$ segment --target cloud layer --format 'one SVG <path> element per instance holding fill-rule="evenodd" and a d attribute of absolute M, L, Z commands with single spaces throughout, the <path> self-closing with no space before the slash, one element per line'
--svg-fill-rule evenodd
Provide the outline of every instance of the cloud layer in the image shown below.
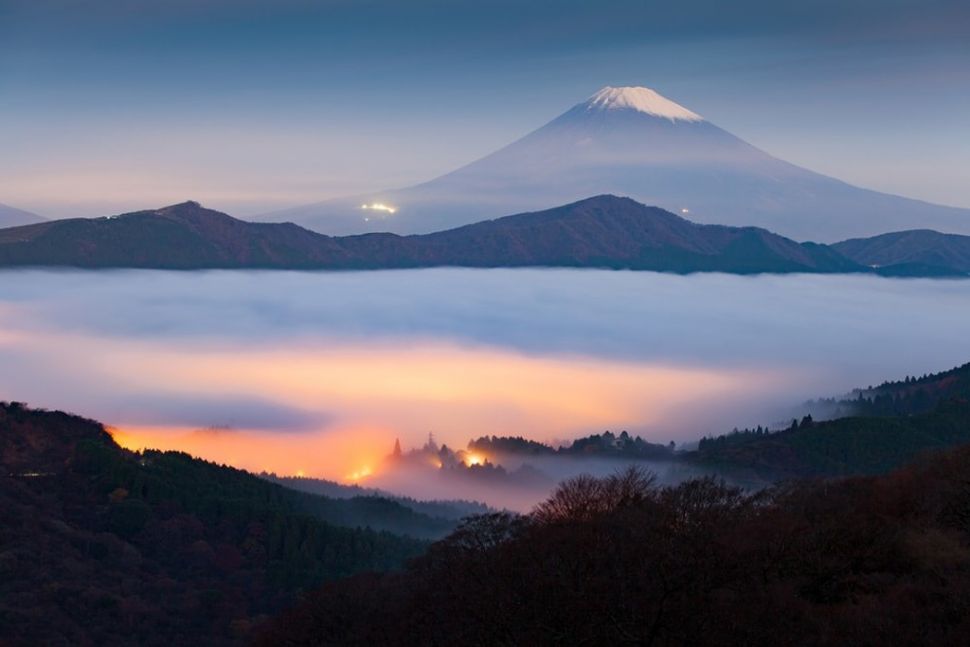
<path fill-rule="evenodd" d="M 658 442 L 683 441 L 745 425 L 772 424 L 785 418 L 799 402 L 898 377 L 945 369 L 970 360 L 970 283 L 963 281 L 889 280 L 874 277 L 675 275 L 610 271 L 437 269 L 417 271 L 322 273 L 280 272 L 6 271 L 0 275 L 0 397 L 79 412 L 123 429 L 132 444 L 193 448 L 207 457 L 246 467 L 344 478 L 351 464 L 375 462 L 399 436 L 406 445 L 420 443 L 429 430 L 454 447 L 482 434 L 523 435 L 546 441 L 623 428 Z M 223 429 L 219 434 L 196 434 L 207 428 Z"/>

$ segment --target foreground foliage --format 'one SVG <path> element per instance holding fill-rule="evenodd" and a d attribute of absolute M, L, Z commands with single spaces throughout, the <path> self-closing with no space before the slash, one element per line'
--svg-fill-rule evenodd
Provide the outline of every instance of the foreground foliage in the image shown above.
<path fill-rule="evenodd" d="M 634 470 L 606 479 L 581 477 L 566 482 L 528 517 L 496 514 L 472 518 L 403 572 L 355 577 L 328 585 L 262 633 L 262 645 L 671 645 L 970 644 L 970 448 L 959 448 L 885 476 L 790 485 L 752 495 L 709 478 L 659 488 L 647 474 Z"/>

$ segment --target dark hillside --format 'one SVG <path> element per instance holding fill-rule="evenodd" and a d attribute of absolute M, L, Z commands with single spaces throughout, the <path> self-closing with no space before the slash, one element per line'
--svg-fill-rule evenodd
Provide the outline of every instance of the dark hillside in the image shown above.
<path fill-rule="evenodd" d="M 892 268 L 898 268 L 896 273 L 901 274 L 908 268 L 917 268 L 919 274 L 927 275 L 934 270 L 941 274 L 951 273 L 970 274 L 970 236 L 942 233 L 925 229 L 889 233 L 867 238 L 846 240 L 831 246 L 843 255 L 862 265 Z"/>
<path fill-rule="evenodd" d="M 58 412 L 33 411 L 15 403 L 0 407 L 0 639 L 26 644 L 102 645 L 119 644 L 225 644 L 243 641 L 254 624 L 294 602 L 300 591 L 356 572 L 395 569 L 425 549 L 425 542 L 371 530 L 338 526 L 342 516 L 362 515 L 348 503 L 297 493 L 240 471 L 197 460 L 178 452 L 133 454 L 118 447 L 100 424 Z M 372 517 L 403 515 L 416 522 L 419 515 L 390 501 L 373 501 Z M 444 522 L 437 532 L 446 532 L 450 525 Z"/>
<path fill-rule="evenodd" d="M 604 480 L 582 477 L 566 482 L 528 517 L 497 514 L 472 519 L 402 573 L 360 576 L 328 585 L 262 631 L 258 645 L 702 645 L 953 645 L 970 643 L 970 449 L 960 448 L 886 476 L 793 485 L 752 496 L 708 478 L 662 489 L 636 469 Z"/>
<path fill-rule="evenodd" d="M 50 266 L 190 269 L 221 268 L 338 269 L 378 269 L 452 266 L 475 267 L 584 267 L 683 272 L 716 271 L 746 274 L 764 272 L 851 272 L 870 271 L 824 245 L 801 244 L 759 228 L 695 224 L 669 212 L 617 196 L 601 195 L 544 211 L 519 214 L 431 234 L 406 236 L 382 233 L 340 237 L 325 236 L 288 223 L 248 223 L 192 202 L 105 218 L 62 220 L 0 230 L 0 266 Z"/>
<path fill-rule="evenodd" d="M 743 482 L 761 484 L 792 478 L 827 477 L 882 473 L 901 466 L 923 452 L 942 449 L 970 442 L 970 363 L 950 370 L 918 378 L 912 377 L 854 391 L 849 397 L 839 400 L 817 401 L 843 416 L 818 423 L 807 417 L 783 430 L 749 429 L 701 440 L 697 450 L 684 458 L 697 466 L 719 471 Z"/>

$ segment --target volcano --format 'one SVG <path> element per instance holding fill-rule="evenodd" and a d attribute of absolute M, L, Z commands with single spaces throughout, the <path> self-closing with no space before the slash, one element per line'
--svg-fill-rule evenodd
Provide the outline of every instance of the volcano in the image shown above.
<path fill-rule="evenodd" d="M 700 223 L 760 226 L 798 240 L 833 241 L 903 229 L 928 228 L 957 233 L 970 233 L 970 210 L 943 206 L 859 188 L 780 160 L 707 121 L 702 116 L 645 87 L 606 87 L 530 134 L 489 155 L 445 175 L 416 186 L 327 201 L 265 215 L 264 220 L 287 220 L 326 234 L 352 234 L 381 231 L 403 234 L 430 233 L 517 212 L 535 210 L 604 193 L 630 196 L 641 203 L 656 205 Z"/>

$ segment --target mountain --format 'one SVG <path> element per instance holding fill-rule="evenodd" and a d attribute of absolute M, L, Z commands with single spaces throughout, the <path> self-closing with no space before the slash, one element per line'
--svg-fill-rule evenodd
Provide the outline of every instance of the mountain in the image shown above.
<path fill-rule="evenodd" d="M 799 240 L 833 241 L 919 226 L 970 235 L 970 209 L 945 207 L 859 188 L 777 159 L 652 90 L 640 87 L 604 88 L 545 125 L 492 154 L 418 186 L 337 199 L 269 214 L 259 219 L 292 221 L 314 230 L 334 235 L 386 231 L 404 234 L 429 233 L 507 214 L 534 210 L 604 193 L 629 196 L 644 203 L 687 214 L 697 222 L 759 226 Z"/>
<path fill-rule="evenodd" d="M 859 264 L 876 267 L 895 266 L 897 274 L 911 273 L 924 275 L 936 271 L 940 273 L 957 272 L 970 275 L 970 236 L 948 234 L 922 229 L 883 234 L 871 238 L 846 240 L 831 247 Z"/>
<path fill-rule="evenodd" d="M 329 238 L 290 224 L 246 223 L 219 212 L 203 208 L 194 201 L 162 208 L 93 219 L 78 218 L 52 221 L 0 230 L 0 266 L 33 265 L 94 267 L 136 267 L 182 269 L 212 267 L 319 267 L 341 261 L 347 254 Z"/>
<path fill-rule="evenodd" d="M 19 209 L 0 203 L 0 228 L 36 223 L 44 221 L 44 218 L 33 213 Z"/>
<path fill-rule="evenodd" d="M 801 244 L 759 228 L 696 224 L 657 207 L 647 207 L 628 198 L 604 195 L 543 211 L 516 215 L 413 238 L 421 241 L 438 263 L 474 266 L 540 266 L 603 267 L 680 272 L 719 271 L 743 273 L 800 271 L 831 272 L 860 271 L 860 267 L 824 246 L 809 243 Z"/>
<path fill-rule="evenodd" d="M 71 219 L 0 230 L 0 266 L 132 267 L 181 269 L 249 267 L 323 269 L 398 268 L 446 266 L 491 267 L 555 266 L 620 268 L 679 272 L 716 271 L 744 273 L 763 272 L 843 272 L 868 271 L 823 245 L 800 244 L 759 228 L 699 225 L 658 208 L 645 206 L 627 198 L 599 196 L 545 211 L 515 215 L 427 235 L 371 234 L 336 238 L 317 234 L 292 224 L 248 223 L 190 202 L 155 210 L 94 219 Z"/>
<path fill-rule="evenodd" d="M 403 526 L 429 537 L 441 537 L 456 525 L 452 520 L 433 520 L 395 502 L 373 498 L 338 500 L 296 492 L 242 471 L 194 459 L 180 452 L 129 452 L 117 446 L 101 424 L 59 412 L 32 410 L 18 403 L 0 403 L 0 643 L 7 645 L 241 644 L 254 624 L 294 602 L 302 590 L 354 573 L 397 568 L 426 549 L 427 542 L 370 529 L 364 525 Z"/>

